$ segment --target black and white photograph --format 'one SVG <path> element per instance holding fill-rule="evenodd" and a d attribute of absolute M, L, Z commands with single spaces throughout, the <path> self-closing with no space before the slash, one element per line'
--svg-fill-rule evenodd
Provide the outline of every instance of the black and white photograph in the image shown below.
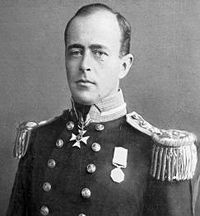
<path fill-rule="evenodd" d="M 0 0 L 0 135 L 1 139 L 0 152 L 0 215 L 4 216 L 200 216 L 200 71 L 200 1 L 195 0 L 70 0 Z"/>

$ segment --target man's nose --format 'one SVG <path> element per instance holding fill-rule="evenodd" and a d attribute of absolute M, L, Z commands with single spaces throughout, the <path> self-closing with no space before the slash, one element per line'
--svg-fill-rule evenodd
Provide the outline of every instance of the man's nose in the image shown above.
<path fill-rule="evenodd" d="M 87 71 L 91 71 L 91 56 L 89 51 L 85 51 L 83 55 L 82 60 L 80 66 L 80 70 L 84 72 Z"/>

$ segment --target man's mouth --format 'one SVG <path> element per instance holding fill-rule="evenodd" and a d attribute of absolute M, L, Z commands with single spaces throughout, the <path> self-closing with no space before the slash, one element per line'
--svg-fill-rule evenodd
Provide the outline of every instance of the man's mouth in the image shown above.
<path fill-rule="evenodd" d="M 82 84 L 95 84 L 95 83 L 89 80 L 85 79 L 81 79 L 79 80 L 75 83 Z"/>

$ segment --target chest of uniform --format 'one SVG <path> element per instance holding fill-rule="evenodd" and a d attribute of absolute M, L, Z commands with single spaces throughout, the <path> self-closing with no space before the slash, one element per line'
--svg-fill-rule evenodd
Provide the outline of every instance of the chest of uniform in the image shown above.
<path fill-rule="evenodd" d="M 116 124 L 92 124 L 85 128 L 86 132 L 80 137 L 77 136 L 81 135 L 75 126 L 70 129 L 66 127 L 56 138 L 54 145 L 48 155 L 49 157 L 40 155 L 41 160 L 35 167 L 35 173 L 41 168 L 41 176 L 34 180 L 39 183 L 34 185 L 38 188 L 34 191 L 38 191 L 38 199 L 46 200 L 55 198 L 61 200 L 66 203 L 76 203 L 78 206 L 82 201 L 99 203 L 106 198 L 111 201 L 118 197 L 121 203 L 126 203 L 128 198 L 132 199 L 137 196 L 137 202 L 139 202 L 143 195 L 148 174 L 147 158 L 145 158 L 142 149 L 143 144 L 138 142 L 137 136 L 131 133 L 120 123 Z M 113 163 L 114 152 L 116 147 L 121 147 L 127 151 L 127 166 L 121 169 L 125 179 L 119 183 L 111 178 L 111 171 L 117 167 Z M 87 141 L 83 142 L 84 137 L 87 137 Z M 81 146 L 73 145 L 75 144 L 79 144 Z"/>

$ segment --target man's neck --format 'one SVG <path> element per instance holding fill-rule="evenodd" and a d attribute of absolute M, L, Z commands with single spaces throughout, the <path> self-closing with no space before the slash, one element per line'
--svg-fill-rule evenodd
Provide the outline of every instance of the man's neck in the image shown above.
<path fill-rule="evenodd" d="M 121 90 L 118 91 L 118 92 L 105 98 L 103 98 L 96 103 L 92 105 L 84 105 L 77 103 L 72 99 L 72 109 L 78 120 L 79 121 L 83 121 L 85 122 L 89 120 L 89 119 L 93 122 L 104 122 L 109 121 L 120 118 L 120 117 L 124 116 L 127 112 L 126 108 L 126 104 L 124 101 L 123 94 Z"/>

